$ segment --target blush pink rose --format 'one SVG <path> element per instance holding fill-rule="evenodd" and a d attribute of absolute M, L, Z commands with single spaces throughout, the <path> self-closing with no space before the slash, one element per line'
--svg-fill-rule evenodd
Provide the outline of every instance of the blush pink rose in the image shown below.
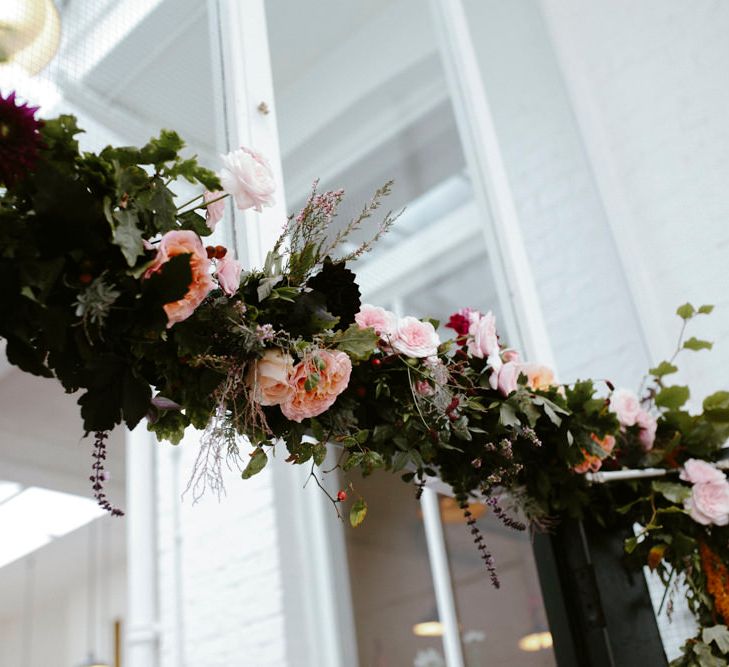
<path fill-rule="evenodd" d="M 415 391 L 419 396 L 427 397 L 433 395 L 435 391 L 432 385 L 426 380 L 417 380 L 414 385 Z"/>
<path fill-rule="evenodd" d="M 355 316 L 355 321 L 360 328 L 373 328 L 375 331 L 383 340 L 388 341 L 394 336 L 397 326 L 397 318 L 395 314 L 381 307 L 368 304 L 362 304 L 360 310 Z"/>
<path fill-rule="evenodd" d="M 265 351 L 262 357 L 254 362 L 247 374 L 246 381 L 253 394 L 253 399 L 260 404 L 266 406 L 278 405 L 290 399 L 294 391 L 289 379 L 293 372 L 293 360 L 290 356 L 279 349 L 270 349 Z"/>
<path fill-rule="evenodd" d="M 235 259 L 227 255 L 221 259 L 217 260 L 215 275 L 221 288 L 226 295 L 231 296 L 237 292 L 240 285 L 240 280 L 242 268 L 239 262 Z"/>
<path fill-rule="evenodd" d="M 335 401 L 339 394 L 346 389 L 350 378 L 352 367 L 351 361 L 347 354 L 339 351 L 318 351 L 316 355 L 321 363 L 317 365 L 313 359 L 305 360 L 296 365 L 290 378 L 292 392 L 288 399 L 280 405 L 282 413 L 290 420 L 300 422 L 307 418 L 314 417 L 326 411 Z M 313 389 L 307 390 L 305 385 L 308 377 L 315 372 L 319 375 L 319 381 Z"/>
<path fill-rule="evenodd" d="M 498 370 L 492 371 L 489 381 L 493 389 L 497 389 L 503 396 L 507 396 L 518 389 L 518 377 L 520 373 L 519 364 L 510 361 L 502 365 Z"/>
<path fill-rule="evenodd" d="M 225 202 L 223 198 L 224 192 L 213 192 L 205 191 L 203 196 L 204 202 L 208 205 L 205 207 L 206 213 L 206 224 L 211 231 L 214 231 L 217 224 L 222 218 L 225 210 Z M 208 203 L 212 201 L 214 203 Z"/>
<path fill-rule="evenodd" d="M 724 472 L 718 469 L 706 461 L 698 459 L 688 459 L 684 464 L 680 474 L 680 479 L 694 484 L 718 482 L 724 482 L 726 479 Z"/>
<path fill-rule="evenodd" d="M 641 409 L 636 418 L 636 424 L 640 428 L 638 436 L 638 439 L 645 451 L 652 450 L 655 439 L 657 428 L 657 419 L 645 410 Z"/>
<path fill-rule="evenodd" d="M 724 479 L 720 481 L 714 481 L 697 483 L 693 485 L 691 496 L 684 501 L 684 506 L 689 512 L 692 519 L 701 525 L 711 525 L 724 526 L 729 524 L 729 483 Z"/>
<path fill-rule="evenodd" d="M 641 412 L 640 401 L 635 393 L 627 389 L 618 389 L 612 393 L 610 400 L 610 410 L 615 413 L 620 424 L 627 427 L 635 425 L 639 414 Z"/>
<path fill-rule="evenodd" d="M 511 349 L 507 349 L 503 351 L 502 356 L 504 361 L 509 362 L 509 361 L 518 362 L 520 361 L 520 356 L 517 350 Z"/>
<path fill-rule="evenodd" d="M 238 209 L 244 210 L 252 207 L 260 213 L 263 206 L 272 206 L 275 202 L 273 195 L 275 188 L 275 183 L 273 173 L 269 163 L 264 157 L 254 151 L 247 148 L 242 147 L 223 156 L 223 166 L 219 174 L 220 181 L 224 191 L 233 197 Z"/>
<path fill-rule="evenodd" d="M 210 261 L 200 238 L 195 232 L 188 230 L 176 230 L 165 233 L 157 247 L 157 254 L 144 275 L 145 279 L 162 269 L 163 265 L 173 257 L 183 254 L 189 254 L 192 280 L 188 287 L 188 291 L 182 299 L 163 305 L 168 318 L 167 328 L 190 317 L 196 309 L 214 287 L 214 283 L 210 274 Z"/>
<path fill-rule="evenodd" d="M 423 322 L 412 316 L 407 316 L 398 320 L 395 334 L 391 342 L 393 350 L 409 357 L 418 358 L 430 357 L 437 354 L 437 349 L 440 344 L 439 336 L 430 322 Z"/>
<path fill-rule="evenodd" d="M 491 311 L 483 315 L 477 314 L 471 314 L 472 319 L 468 332 L 469 338 L 467 346 L 470 354 L 475 357 L 480 358 L 486 358 L 499 353 L 499 347 L 496 326 L 495 317 Z"/>

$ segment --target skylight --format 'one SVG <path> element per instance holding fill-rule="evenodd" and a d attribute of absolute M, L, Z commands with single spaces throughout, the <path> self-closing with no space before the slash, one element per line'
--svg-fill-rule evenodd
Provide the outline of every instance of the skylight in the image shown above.
<path fill-rule="evenodd" d="M 34 487 L 25 488 L 14 482 L 0 481 L 0 535 L 4 536 L 0 542 L 0 568 L 103 515 L 105 511 L 90 499 L 65 493 Z"/>

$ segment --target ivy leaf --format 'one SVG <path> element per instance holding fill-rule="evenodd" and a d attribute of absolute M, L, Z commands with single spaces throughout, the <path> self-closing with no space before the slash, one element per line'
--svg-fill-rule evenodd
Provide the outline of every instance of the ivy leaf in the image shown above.
<path fill-rule="evenodd" d="M 133 429 L 146 414 L 150 407 L 152 394 L 151 389 L 148 383 L 134 375 L 131 371 L 127 371 L 123 377 L 121 405 L 124 421 L 129 428 Z"/>
<path fill-rule="evenodd" d="M 688 387 L 676 385 L 664 388 L 657 395 L 655 401 L 657 406 L 666 408 L 670 410 L 677 410 L 686 403 L 690 395 Z"/>
<path fill-rule="evenodd" d="M 500 407 L 500 420 L 502 425 L 507 427 L 512 426 L 519 426 L 521 423 L 515 412 L 514 408 L 508 403 L 502 403 Z"/>
<path fill-rule="evenodd" d="M 194 231 L 199 235 L 197 236 L 205 237 L 211 235 L 212 231 L 208 225 L 207 226 L 206 218 L 195 211 L 190 210 L 186 212 L 178 217 L 181 224 L 182 228 Z"/>
<path fill-rule="evenodd" d="M 261 447 L 257 447 L 252 454 L 250 460 L 241 475 L 242 479 L 248 479 L 262 470 L 266 465 L 268 461 L 268 457 Z"/>
<path fill-rule="evenodd" d="M 718 624 L 713 626 L 707 627 L 702 630 L 702 639 L 705 644 L 715 643 L 723 655 L 729 654 L 729 630 L 725 624 Z"/>
<path fill-rule="evenodd" d="M 346 353 L 355 361 L 362 361 L 368 359 L 376 348 L 379 337 L 372 328 L 360 328 L 358 325 L 354 324 L 345 330 L 341 330 L 336 333 L 332 341 L 336 348 Z"/>
<path fill-rule="evenodd" d="M 713 311 L 714 307 L 715 306 L 707 304 L 699 307 L 697 312 L 700 314 L 709 314 Z"/>
<path fill-rule="evenodd" d="M 129 210 L 122 210 L 113 212 L 113 243 L 119 247 L 127 262 L 130 267 L 134 266 L 138 257 L 144 253 L 143 240 L 143 234 L 139 227 L 136 212 Z"/>
<path fill-rule="evenodd" d="M 676 373 L 678 371 L 678 367 L 666 361 L 661 361 L 658 366 L 649 370 L 650 374 L 656 377 L 660 378 L 670 374 Z"/>
<path fill-rule="evenodd" d="M 697 339 L 696 337 L 693 337 L 684 342 L 683 348 L 686 349 L 697 351 L 704 349 L 709 349 L 709 350 L 713 347 L 713 343 L 709 341 Z"/>
<path fill-rule="evenodd" d="M 139 162 L 143 164 L 154 164 L 156 165 L 175 160 L 179 151 L 185 146 L 184 142 L 176 132 L 164 129 L 160 133 L 159 138 L 152 138 L 140 151 L 140 157 Z"/>
<path fill-rule="evenodd" d="M 353 505 L 350 510 L 349 518 L 350 520 L 350 524 L 354 527 L 361 525 L 365 518 L 367 513 L 367 504 L 364 499 L 358 499 Z"/>
<path fill-rule="evenodd" d="M 676 314 L 680 317 L 685 320 L 689 320 L 693 317 L 695 313 L 695 309 L 692 304 L 687 303 L 677 308 Z"/>
<path fill-rule="evenodd" d="M 652 486 L 653 490 L 660 494 L 669 501 L 674 503 L 681 504 L 691 495 L 691 488 L 675 482 L 659 481 L 653 481 Z"/>

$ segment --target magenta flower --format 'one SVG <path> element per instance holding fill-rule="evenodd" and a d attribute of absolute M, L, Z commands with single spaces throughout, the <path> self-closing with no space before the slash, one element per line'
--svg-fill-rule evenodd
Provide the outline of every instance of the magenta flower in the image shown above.
<path fill-rule="evenodd" d="M 43 123 L 34 117 L 39 107 L 31 107 L 26 104 L 18 104 L 14 91 L 4 98 L 0 94 L 0 184 L 9 187 L 13 185 L 32 169 L 37 161 L 38 153 L 43 144 L 39 130 Z"/>

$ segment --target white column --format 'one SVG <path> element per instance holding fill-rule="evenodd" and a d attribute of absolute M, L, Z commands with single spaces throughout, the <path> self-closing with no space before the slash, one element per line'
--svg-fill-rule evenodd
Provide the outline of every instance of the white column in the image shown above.
<path fill-rule="evenodd" d="M 147 431 L 146 422 L 142 422 L 132 431 L 126 433 L 126 474 L 127 486 L 126 499 L 127 547 L 127 586 L 128 604 L 126 634 L 126 667 L 159 667 L 159 618 L 157 562 L 157 513 L 156 480 L 157 473 L 156 440 L 153 434 Z"/>
<path fill-rule="evenodd" d="M 553 355 L 526 250 L 486 91 L 485 91 L 462 0 L 431 0 L 433 19 L 463 149 L 477 202 L 484 214 L 484 232 L 493 268 L 493 275 L 506 323 L 509 338 L 522 348 L 530 360 L 554 366 Z"/>

